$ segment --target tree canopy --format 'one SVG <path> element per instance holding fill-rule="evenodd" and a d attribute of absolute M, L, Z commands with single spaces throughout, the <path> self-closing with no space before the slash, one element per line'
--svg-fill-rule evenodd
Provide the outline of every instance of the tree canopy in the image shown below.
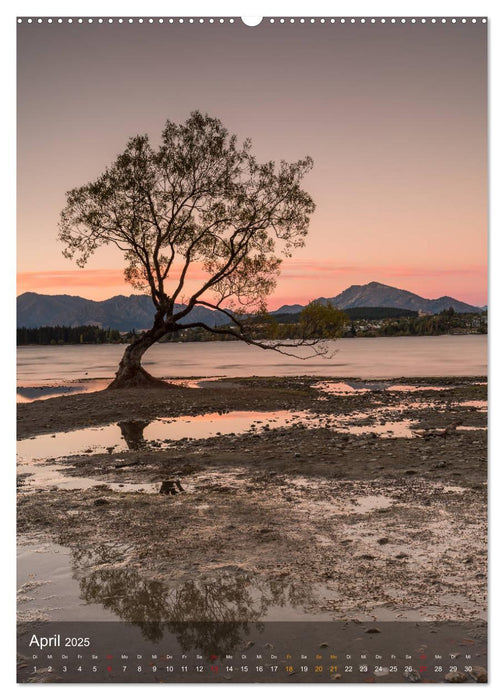
<path fill-rule="evenodd" d="M 190 321 L 187 316 L 198 305 L 223 312 L 230 320 L 229 328 L 217 331 L 231 334 L 249 343 L 288 352 L 293 346 L 308 345 L 315 347 L 319 341 L 304 338 L 291 342 L 277 340 L 262 342 L 248 332 L 248 318 L 265 311 L 267 298 L 275 288 L 282 260 L 304 245 L 311 215 L 316 207 L 312 199 L 300 184 L 313 165 L 309 156 L 292 163 L 259 162 L 252 153 L 249 139 L 240 143 L 235 135 L 231 135 L 219 119 L 194 111 L 182 125 L 167 120 L 158 146 L 153 145 L 146 134 L 130 138 L 123 153 L 94 181 L 70 191 L 60 219 L 59 237 L 64 245 L 64 255 L 84 266 L 99 247 L 112 244 L 122 251 L 126 263 L 125 278 L 135 288 L 151 294 L 155 309 L 153 326 L 123 360 L 128 364 L 137 363 L 147 348 L 166 333 L 194 327 L 216 330 L 199 321 Z"/>

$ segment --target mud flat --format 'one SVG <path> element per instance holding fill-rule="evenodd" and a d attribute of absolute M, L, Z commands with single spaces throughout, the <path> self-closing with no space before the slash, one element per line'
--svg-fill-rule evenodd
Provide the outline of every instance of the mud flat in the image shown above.
<path fill-rule="evenodd" d="M 191 620 L 222 622 L 231 620 L 482 621 L 486 614 L 486 379 L 482 377 L 414 378 L 368 381 L 321 377 L 288 377 L 179 382 L 149 392 L 107 391 L 51 398 L 19 405 L 19 468 L 20 614 L 24 620 L 90 619 L 118 619 L 146 625 L 149 620 Z M 57 563 L 57 576 L 51 578 L 50 558 Z"/>

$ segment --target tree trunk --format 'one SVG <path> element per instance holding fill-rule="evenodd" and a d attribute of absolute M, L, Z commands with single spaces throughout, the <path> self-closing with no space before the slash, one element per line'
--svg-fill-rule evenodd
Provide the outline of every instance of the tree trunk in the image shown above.
<path fill-rule="evenodd" d="M 113 389 L 131 387 L 151 386 L 156 385 L 161 387 L 167 387 L 167 384 L 161 380 L 153 377 L 141 366 L 141 359 L 145 352 L 158 340 L 165 334 L 166 330 L 162 325 L 156 326 L 126 347 L 125 351 L 119 365 L 115 378 L 107 389 Z"/>

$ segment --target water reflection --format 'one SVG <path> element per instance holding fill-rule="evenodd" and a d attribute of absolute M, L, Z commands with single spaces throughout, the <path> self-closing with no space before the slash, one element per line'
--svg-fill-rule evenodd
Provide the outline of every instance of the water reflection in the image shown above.
<path fill-rule="evenodd" d="M 146 445 L 146 441 L 144 437 L 144 429 L 149 425 L 150 421 L 136 420 L 132 420 L 130 421 L 124 421 L 117 424 L 121 432 L 121 435 L 130 450 L 136 450 L 140 449 Z"/>
<path fill-rule="evenodd" d="M 75 393 L 83 393 L 86 389 L 80 385 L 76 385 L 72 386 L 63 386 L 17 387 L 17 401 L 21 403 L 29 402 L 41 399 L 50 398 Z"/>
<path fill-rule="evenodd" d="M 311 375 L 333 377 L 391 378 L 421 376 L 481 376 L 487 373 L 487 337 L 482 335 L 436 336 L 377 338 L 343 338 L 329 342 L 338 353 L 338 362 L 329 362 L 323 358 L 311 362 L 283 356 L 281 364 L 273 353 L 239 343 L 206 343 L 203 351 L 200 343 L 184 343 L 157 344 L 148 350 L 148 359 L 153 365 L 153 375 L 169 377 L 175 367 L 179 377 L 214 376 L 241 377 L 250 375 L 252 367 L 256 376 L 288 376 Z M 17 353 L 18 379 L 21 385 L 30 382 L 42 384 L 48 377 L 58 382 L 81 379 L 83 366 L 87 370 L 89 379 L 113 377 L 125 346 L 109 345 L 19 347 Z"/>
<path fill-rule="evenodd" d="M 319 414 L 308 411 L 230 411 L 226 413 L 211 413 L 161 418 L 151 421 L 129 421 L 97 427 L 91 427 L 18 440 L 17 445 L 18 458 L 24 462 L 38 459 L 59 458 L 78 453 L 88 453 L 113 452 L 116 448 L 123 449 L 122 437 L 129 449 L 138 450 L 149 444 L 149 448 L 159 448 L 179 440 L 200 440 L 227 435 L 236 436 L 250 432 L 256 434 L 263 430 L 283 429 L 304 427 L 308 429 L 324 428 L 344 432 L 375 432 L 381 435 L 391 432 L 398 437 L 414 437 L 402 421 L 392 422 L 386 427 L 376 423 L 377 411 L 374 407 L 368 412 L 346 414 Z M 365 420 L 365 425 L 355 425 L 356 420 Z"/>
<path fill-rule="evenodd" d="M 118 549 L 103 544 L 92 548 L 78 547 L 72 550 L 74 576 L 78 580 L 82 599 L 91 604 L 98 603 L 121 619 L 138 627 L 145 638 L 153 642 L 159 642 L 167 631 L 174 634 L 183 650 L 199 649 L 208 654 L 223 654 L 243 644 L 252 628 L 261 629 L 270 608 L 301 608 L 315 601 L 311 586 L 307 583 L 297 584 L 283 578 L 265 581 L 241 572 L 225 574 L 213 579 L 200 579 L 174 583 L 142 575 L 137 569 L 122 565 L 128 548 Z"/>
<path fill-rule="evenodd" d="M 51 435 L 46 434 L 17 441 L 17 454 L 21 460 L 30 460 L 48 458 L 57 458 L 76 453 L 100 453 L 116 447 L 124 448 L 121 436 L 131 450 L 130 442 L 136 450 L 143 445 L 143 441 L 162 441 L 167 442 L 185 439 L 205 439 L 221 435 L 238 434 L 251 430 L 256 431 L 264 427 L 273 428 L 291 427 L 301 423 L 315 427 L 328 418 L 305 411 L 294 412 L 286 410 L 278 411 L 231 411 L 224 413 L 215 412 L 196 415 L 183 415 L 166 417 L 147 422 L 137 420 L 79 429 L 66 432 L 58 432 Z"/>
<path fill-rule="evenodd" d="M 102 379 L 88 380 L 87 378 L 80 381 L 76 380 L 71 380 L 63 384 L 55 384 L 43 379 L 41 384 L 35 384 L 27 382 L 17 387 L 17 403 L 29 403 L 33 401 L 42 400 L 74 394 L 80 394 L 100 391 L 106 388 L 110 382 L 110 379 Z"/>

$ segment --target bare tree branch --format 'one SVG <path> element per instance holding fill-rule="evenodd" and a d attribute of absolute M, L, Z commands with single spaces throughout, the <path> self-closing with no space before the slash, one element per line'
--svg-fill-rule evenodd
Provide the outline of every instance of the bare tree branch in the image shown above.
<path fill-rule="evenodd" d="M 242 311 L 253 314 L 266 308 L 266 300 L 275 287 L 282 259 L 304 244 L 315 203 L 300 184 L 313 165 L 309 156 L 294 163 L 258 162 L 252 154 L 250 140 L 239 144 L 237 137 L 230 134 L 219 120 L 196 111 L 182 125 L 167 121 L 158 148 L 153 147 L 145 134 L 129 139 L 125 149 L 96 180 L 68 192 L 66 205 L 60 216 L 59 237 L 64 246 L 64 254 L 83 267 L 99 246 L 113 244 L 123 253 L 126 262 L 125 277 L 135 288 L 148 291 L 155 306 L 153 327 L 126 349 L 117 377 L 118 383 L 141 373 L 140 361 L 143 353 L 164 334 L 186 328 L 202 327 L 219 336 L 225 332 L 256 346 L 288 353 L 287 348 L 317 348 L 319 339 L 305 337 L 290 341 L 263 342 L 251 337 L 249 324 Z M 191 325 L 191 314 L 198 305 L 223 313 L 233 322 L 235 332 L 212 328 L 210 324 Z M 191 268 L 197 262 L 208 277 L 196 287 L 190 277 Z M 189 297 L 184 308 L 175 310 L 176 301 L 189 284 Z M 208 292 L 217 298 L 217 305 L 206 298 Z M 182 263 L 180 271 L 174 274 L 178 260 Z M 230 309 L 221 308 L 225 299 Z"/>

